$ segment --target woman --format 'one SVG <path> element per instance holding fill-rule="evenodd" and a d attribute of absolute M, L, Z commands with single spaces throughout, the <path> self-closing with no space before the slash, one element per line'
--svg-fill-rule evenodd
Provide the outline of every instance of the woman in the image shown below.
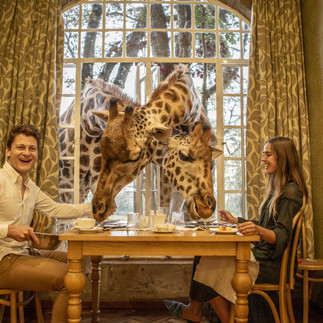
<path fill-rule="evenodd" d="M 256 276 L 256 283 L 279 283 L 280 266 L 283 253 L 291 238 L 293 217 L 307 200 L 308 195 L 299 157 L 294 143 L 290 138 L 282 137 L 275 137 L 268 140 L 265 144 L 262 159 L 268 179 L 265 198 L 260 207 L 259 212 L 260 216 L 259 221 L 249 221 L 242 218 L 235 218 L 226 210 L 219 210 L 221 221 L 237 224 L 238 231 L 244 235 L 259 235 L 261 240 L 252 247 L 252 254 L 259 265 L 259 272 Z M 230 306 L 229 300 L 234 302 L 232 298 L 233 289 L 227 292 L 223 290 L 222 285 L 226 285 L 223 279 L 225 272 L 218 270 L 216 275 L 209 275 L 208 271 L 214 273 L 219 264 L 218 260 L 214 258 L 210 267 L 210 260 L 203 266 L 203 260 L 208 257 L 195 257 L 190 291 L 190 302 L 187 306 L 182 303 L 164 300 L 165 304 L 169 311 L 176 317 L 188 320 L 188 322 L 199 322 L 202 317 L 202 303 L 208 301 L 218 316 L 222 323 L 229 322 Z M 250 306 L 250 315 L 257 308 Z M 222 277 L 217 282 L 217 277 Z M 234 266 L 233 260 L 230 265 Z"/>

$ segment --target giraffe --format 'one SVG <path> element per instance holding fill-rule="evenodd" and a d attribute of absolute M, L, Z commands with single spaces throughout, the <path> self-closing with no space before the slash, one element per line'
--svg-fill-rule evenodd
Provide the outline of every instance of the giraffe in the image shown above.
<path fill-rule="evenodd" d="M 106 125 L 104 121 L 93 114 L 92 111 L 99 111 L 109 108 L 111 98 L 118 98 L 118 109 L 123 112 L 128 104 L 136 107 L 141 106 L 127 95 L 116 85 L 105 82 L 101 79 L 93 80 L 89 77 L 81 92 L 80 109 L 81 118 L 80 133 L 80 202 L 84 203 L 90 191 L 94 194 L 101 167 L 101 159 L 100 140 Z M 60 156 L 74 156 L 74 128 L 59 128 Z M 71 160 L 60 161 L 59 174 L 59 188 L 73 188 L 74 164 Z M 74 119 L 75 107 L 73 102 L 60 118 L 60 124 L 72 124 Z M 72 193 L 64 193 L 59 196 L 61 202 L 69 202 L 73 200 Z"/>
<path fill-rule="evenodd" d="M 191 133 L 196 122 L 203 121 L 209 129 L 213 129 L 206 116 L 205 111 L 195 91 L 194 84 L 184 65 L 180 65 L 167 78 L 167 79 L 154 90 L 147 104 L 135 109 L 131 106 L 126 107 L 124 113 L 118 111 L 117 100 L 111 101 L 109 110 L 93 112 L 107 122 L 105 129 L 100 141 L 101 149 L 101 168 L 96 191 L 92 200 L 93 214 L 98 221 L 102 221 L 115 211 L 115 198 L 122 188 L 133 181 L 150 161 L 158 161 L 158 155 L 162 156 L 159 148 L 167 143 L 176 127 Z M 188 206 L 188 214 L 192 219 L 207 218 L 213 214 L 216 204 L 213 192 L 213 186 L 206 179 L 198 188 L 184 186 L 185 175 L 179 178 L 169 177 L 177 188 L 181 187 L 182 191 L 186 191 L 186 199 Z M 191 163 L 195 162 L 191 157 L 184 154 L 180 151 L 176 160 L 174 156 L 165 159 L 166 165 L 179 174 L 182 167 L 179 161 L 183 162 L 186 156 Z M 215 132 L 211 130 L 208 136 L 208 146 L 214 154 L 207 154 L 211 166 L 212 156 L 219 155 L 220 151 L 213 147 L 216 143 Z M 210 167 L 206 167 L 201 174 L 194 174 L 207 179 L 212 172 Z M 187 181 L 185 185 L 192 186 L 192 179 Z M 199 137 L 193 130 L 194 138 Z M 202 138 L 207 138 L 203 133 Z M 195 184 L 200 184 L 198 180 Z M 200 126 L 196 128 L 201 130 Z"/>

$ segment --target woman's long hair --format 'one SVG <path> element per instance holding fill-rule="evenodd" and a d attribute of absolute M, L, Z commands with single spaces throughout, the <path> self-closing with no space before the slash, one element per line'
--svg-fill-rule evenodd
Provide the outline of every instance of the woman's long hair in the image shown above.
<path fill-rule="evenodd" d="M 297 152 L 296 147 L 292 139 L 285 137 L 274 137 L 268 140 L 267 140 L 265 144 L 270 144 L 272 151 L 276 155 L 277 161 L 277 167 L 275 172 L 270 174 L 269 175 L 266 191 L 266 197 L 260 206 L 260 214 L 264 206 L 265 202 L 269 200 L 269 208 L 275 219 L 276 213 L 276 207 L 278 198 L 282 195 L 284 188 L 288 181 L 294 181 L 300 188 L 303 193 L 303 200 L 307 203 L 308 194 L 299 156 Z"/>

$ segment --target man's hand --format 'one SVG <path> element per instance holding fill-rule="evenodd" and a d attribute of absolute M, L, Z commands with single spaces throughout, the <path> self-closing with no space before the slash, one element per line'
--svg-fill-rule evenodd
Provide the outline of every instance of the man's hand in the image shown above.
<path fill-rule="evenodd" d="M 36 235 L 31 227 L 27 225 L 9 225 L 8 228 L 8 232 L 7 236 L 19 242 L 25 241 L 34 240 L 36 244 L 39 244 L 39 241 Z"/>

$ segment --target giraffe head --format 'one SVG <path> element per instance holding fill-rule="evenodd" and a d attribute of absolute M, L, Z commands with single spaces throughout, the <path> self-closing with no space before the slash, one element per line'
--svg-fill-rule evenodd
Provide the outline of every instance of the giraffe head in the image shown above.
<path fill-rule="evenodd" d="M 135 109 L 129 106 L 126 108 L 124 113 L 118 111 L 117 100 L 111 100 L 109 111 L 95 112 L 96 115 L 104 119 L 107 123 L 105 130 L 100 142 L 101 150 L 101 170 L 96 191 L 92 200 L 93 212 L 94 217 L 99 221 L 103 221 L 105 218 L 114 213 L 115 209 L 115 198 L 122 188 L 133 181 L 151 160 L 157 149 L 158 141 L 168 139 L 172 132 L 172 128 L 164 126 L 153 121 L 145 111 L 141 109 Z"/>
<path fill-rule="evenodd" d="M 209 141 L 211 134 L 211 129 L 202 130 L 202 123 L 198 123 L 191 134 L 181 133 L 169 139 L 166 150 L 166 154 L 163 163 L 164 172 L 174 186 L 185 197 L 188 207 L 187 213 L 192 219 L 209 218 L 215 210 L 216 204 L 213 191 L 213 174 L 212 169 L 213 159 L 219 155 L 220 151 L 209 145 Z"/>

